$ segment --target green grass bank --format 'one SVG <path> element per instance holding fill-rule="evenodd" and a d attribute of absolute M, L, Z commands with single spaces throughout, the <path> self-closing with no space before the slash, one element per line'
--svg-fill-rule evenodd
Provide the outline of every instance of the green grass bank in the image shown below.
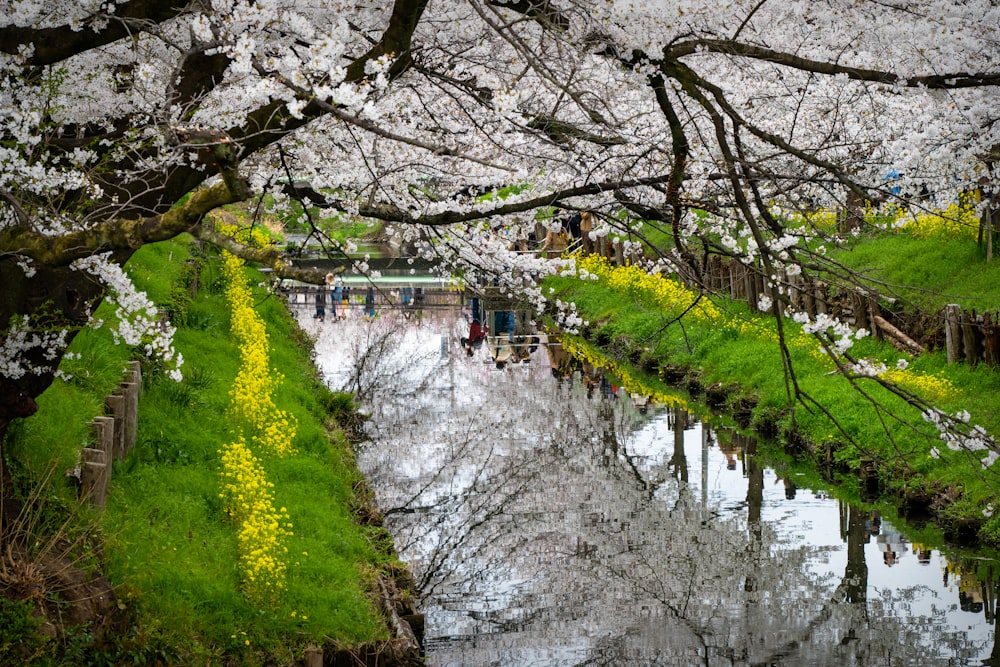
<path fill-rule="evenodd" d="M 859 477 L 878 481 L 879 501 L 892 504 L 911 519 L 931 518 L 948 541 L 1000 545 L 1000 521 L 994 511 L 1000 479 L 996 466 L 982 467 L 983 451 L 949 450 L 935 427 L 918 410 L 868 377 L 851 381 L 836 372 L 813 336 L 807 335 L 797 323 L 786 320 L 783 333 L 803 400 L 793 402 L 778 347 L 779 332 L 773 319 L 750 310 L 745 303 L 697 297 L 672 280 L 651 278 L 629 267 L 613 269 L 591 258 L 578 261 L 585 277 L 549 277 L 546 282 L 547 296 L 573 302 L 585 323 L 579 337 L 613 359 L 645 372 L 652 381 L 690 386 L 730 414 L 742 414 L 744 424 L 765 435 L 777 437 L 778 453 L 810 466 L 849 499 L 859 499 Z M 971 424 L 979 424 L 991 433 L 1000 433 L 1000 374 L 984 366 L 948 365 L 943 351 L 911 356 L 869 336 L 855 342 L 851 354 L 887 366 L 885 377 L 950 414 L 968 411 Z M 969 262 L 965 246 L 952 254 L 955 263 Z M 884 266 L 894 259 L 886 252 L 868 255 L 873 263 L 880 256 Z M 909 250 L 905 243 L 896 252 L 905 256 Z"/>
<path fill-rule="evenodd" d="M 230 392 L 240 367 L 240 355 L 230 331 L 231 315 L 218 255 L 204 254 L 187 238 L 142 248 L 127 267 L 138 288 L 145 291 L 176 324 L 175 347 L 184 357 L 184 379 L 177 384 L 149 362 L 144 362 L 136 447 L 127 458 L 115 461 L 106 509 L 100 511 L 76 502 L 76 492 L 62 474 L 79 463 L 80 450 L 90 438 L 87 422 L 102 413 L 104 396 L 113 390 L 132 352 L 115 344 L 107 330 L 84 331 L 74 341 L 62 367 L 69 379 L 59 380 L 41 397 L 39 413 L 16 426 L 6 450 L 20 487 L 30 506 L 36 543 L 50 545 L 24 554 L 42 567 L 57 551 L 91 577 L 105 576 L 115 590 L 109 616 L 80 623 L 51 624 L 68 603 L 60 590 L 42 590 L 44 617 L 13 597 L 1 598 L 5 637 L 0 647 L 0 664 L 153 664 L 300 665 L 306 651 L 319 648 L 328 656 L 381 650 L 393 640 L 374 592 L 380 580 L 405 589 L 406 573 L 394 556 L 391 539 L 374 514 L 345 430 L 357 416 L 350 395 L 331 393 L 321 382 L 310 359 L 311 344 L 279 300 L 258 285 L 262 275 L 249 268 L 244 275 L 256 310 L 266 327 L 271 366 L 280 379 L 274 394 L 276 406 L 297 423 L 293 456 L 259 459 L 275 502 L 288 515 L 283 593 L 265 604 L 247 599 L 235 524 L 222 502 L 220 450 L 235 437 L 229 413 Z M 18 637 L 9 640 L 6 630 L 17 628 Z M 114 316 L 104 305 L 99 317 Z"/>
<path fill-rule="evenodd" d="M 985 262 L 983 251 L 970 236 L 950 238 L 939 235 L 919 235 L 887 232 L 871 236 L 833 255 L 846 266 L 865 275 L 871 287 L 898 300 L 901 308 L 918 310 L 937 315 L 947 304 L 954 303 L 970 310 L 974 309 L 980 312 L 1000 310 L 1000 260 Z"/>

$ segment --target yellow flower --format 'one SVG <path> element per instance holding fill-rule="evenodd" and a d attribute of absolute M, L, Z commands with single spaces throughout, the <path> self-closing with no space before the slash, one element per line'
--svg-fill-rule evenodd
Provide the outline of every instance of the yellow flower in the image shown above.
<path fill-rule="evenodd" d="M 652 275 L 635 265 L 621 266 L 612 266 L 606 258 L 592 254 L 581 258 L 578 263 L 578 269 L 596 276 L 605 282 L 611 289 L 627 294 L 649 306 L 661 308 L 676 316 L 686 311 L 688 316 L 711 323 L 718 323 L 724 320 L 722 313 L 707 299 L 699 299 L 697 293 L 684 287 L 680 282 L 662 275 Z"/>
<path fill-rule="evenodd" d="M 977 237 L 979 226 L 979 219 L 976 214 L 975 207 L 967 203 L 953 203 L 945 209 L 933 212 L 929 211 L 907 218 L 903 215 L 903 211 L 899 209 L 897 218 L 899 227 L 911 233 L 916 237 L 927 237 L 952 239 L 961 238 L 973 239 Z"/>
<path fill-rule="evenodd" d="M 264 457 L 283 456 L 293 453 L 292 443 L 296 432 L 296 420 L 275 406 L 273 396 L 281 376 L 270 368 L 266 327 L 252 306 L 251 294 L 245 283 L 242 260 L 224 252 L 224 269 L 228 282 L 226 293 L 232 314 L 231 330 L 240 352 L 241 364 L 230 393 L 229 413 L 238 428 L 237 438 L 220 451 L 222 463 L 221 482 L 225 511 L 237 524 L 237 541 L 244 591 L 248 598 L 260 604 L 275 604 L 285 588 L 287 565 L 283 555 L 288 552 L 284 542 L 291 534 L 291 525 L 286 508 L 274 509 L 273 483 L 268 481 L 260 460 L 252 452 L 248 442 Z"/>
<path fill-rule="evenodd" d="M 915 393 L 928 400 L 939 401 L 954 398 L 956 391 L 953 385 L 948 379 L 908 369 L 890 369 L 883 374 L 883 378 L 893 382 Z"/>

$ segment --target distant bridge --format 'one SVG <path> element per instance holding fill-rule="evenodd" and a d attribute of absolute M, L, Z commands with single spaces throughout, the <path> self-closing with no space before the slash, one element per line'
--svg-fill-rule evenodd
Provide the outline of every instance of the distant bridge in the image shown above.
<path fill-rule="evenodd" d="M 370 280 L 363 276 L 350 276 L 343 280 L 348 307 L 364 308 L 370 286 L 376 310 L 390 309 L 407 310 L 444 310 L 466 307 L 474 296 L 480 297 L 482 308 L 487 311 L 525 309 L 526 304 L 506 295 L 506 291 L 496 287 L 488 287 L 474 292 L 443 280 L 422 276 L 378 278 Z M 332 290 L 329 286 L 310 285 L 296 282 L 283 284 L 279 289 L 286 297 L 290 306 L 315 308 L 317 295 L 322 289 L 324 306 L 329 309 Z"/>
<path fill-rule="evenodd" d="M 437 262 L 418 257 L 380 256 L 373 256 L 366 260 L 357 257 L 299 258 L 292 261 L 296 267 L 307 269 L 315 269 L 323 271 L 328 271 L 345 268 L 349 270 L 357 263 L 365 261 L 370 270 L 379 272 L 384 275 L 406 275 L 412 272 L 425 275 L 433 273 L 437 266 Z"/>

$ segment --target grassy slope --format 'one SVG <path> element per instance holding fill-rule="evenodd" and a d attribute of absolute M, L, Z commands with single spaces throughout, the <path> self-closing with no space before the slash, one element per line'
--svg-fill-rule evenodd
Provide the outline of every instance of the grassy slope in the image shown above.
<path fill-rule="evenodd" d="M 849 249 L 837 252 L 835 257 L 849 267 L 862 272 L 874 281 L 881 292 L 898 296 L 919 309 L 936 314 L 948 303 L 959 303 L 963 308 L 994 311 L 1000 308 L 1000 259 L 987 263 L 975 240 L 968 237 L 956 238 L 943 238 L 939 236 L 915 237 L 909 234 L 887 233 L 852 244 Z"/>
<path fill-rule="evenodd" d="M 219 496 L 219 449 L 230 436 L 225 415 L 229 389 L 238 369 L 239 355 L 230 338 L 228 308 L 221 291 L 221 273 L 209 261 L 200 275 L 202 290 L 192 304 L 174 284 L 182 278 L 189 243 L 174 241 L 142 249 L 128 265 L 135 280 L 158 303 L 168 305 L 180 326 L 174 343 L 185 358 L 183 383 L 176 383 L 145 367 L 137 447 L 127 459 L 116 462 L 108 505 L 103 517 L 107 573 L 124 601 L 138 611 L 138 633 L 189 663 L 291 664 L 306 644 L 333 641 L 343 645 L 386 639 L 386 628 L 366 595 L 365 585 L 376 569 L 392 559 L 383 547 L 389 543 L 382 529 L 358 526 L 351 512 L 360 478 L 348 444 L 341 433 L 327 434 L 331 408 L 351 404 L 320 385 L 308 355 L 309 346 L 279 301 L 260 295 L 258 311 L 267 323 L 271 363 L 284 377 L 277 394 L 278 406 L 297 418 L 296 456 L 264 463 L 278 504 L 287 508 L 293 524 L 289 547 L 288 591 L 277 606 L 261 610 L 248 603 L 239 592 L 235 527 L 225 519 Z M 39 477 L 49 465 L 58 470 L 71 466 L 86 435 L 85 422 L 100 413 L 101 401 L 118 380 L 129 351 L 113 346 L 107 333 L 84 332 L 71 347 L 85 356 L 68 364 L 78 373 L 69 383 L 58 381 L 42 398 L 40 412 L 21 427 L 15 452 L 25 463 L 25 476 Z"/>
<path fill-rule="evenodd" d="M 835 460 L 850 470 L 857 470 L 865 460 L 875 461 L 890 493 L 905 497 L 910 504 L 925 504 L 950 489 L 949 504 L 933 508 L 951 529 L 968 524 L 982 528 L 980 536 L 988 542 L 1000 543 L 1000 527 L 995 519 L 984 523 L 983 510 L 994 500 L 999 480 L 995 470 L 983 472 L 976 458 L 966 452 L 949 452 L 918 412 L 867 379 L 858 385 L 885 408 L 878 408 L 839 375 L 830 374 L 831 366 L 817 353 L 815 344 L 793 322 L 785 329 L 801 388 L 830 412 L 843 429 L 840 433 L 829 416 L 814 407 L 796 406 L 793 426 L 819 458 L 825 458 L 828 442 Z M 602 282 L 550 277 L 548 284 L 561 299 L 574 301 L 589 325 L 585 336 L 651 367 L 678 366 L 695 371 L 704 385 L 738 383 L 741 393 L 758 401 L 754 417 L 759 425 L 775 421 L 786 432 L 793 427 L 781 362 L 774 340 L 774 324 L 761 316 L 749 314 L 744 304 L 717 303 L 725 311 L 719 322 L 701 323 L 686 317 L 684 324 L 670 323 L 665 313 L 637 294 L 625 295 L 608 289 Z M 908 374 L 913 388 L 951 414 L 967 408 L 974 422 L 994 433 L 1000 433 L 1000 373 L 983 367 L 947 366 L 941 352 L 910 359 Z M 856 356 L 880 359 L 892 368 L 898 358 L 908 356 L 883 343 L 865 338 L 851 350 Z M 935 445 L 943 454 L 939 459 L 931 458 L 929 453 Z M 957 252 L 952 261 L 968 262 Z M 884 250 L 871 256 L 872 260 L 886 255 Z"/>
<path fill-rule="evenodd" d="M 229 436 L 225 415 L 229 387 L 238 369 L 239 356 L 228 335 L 228 313 L 216 267 L 203 272 L 204 290 L 187 314 L 191 327 L 178 331 L 177 347 L 185 356 L 189 379 L 179 386 L 161 378 L 152 382 L 143 399 L 138 451 L 128 475 L 121 476 L 107 519 L 117 537 L 110 564 L 119 579 L 149 590 L 146 608 L 196 637 L 210 650 L 261 646 L 266 653 L 284 644 L 319 642 L 325 635 L 349 643 L 383 638 L 384 629 L 363 591 L 364 571 L 386 558 L 374 549 L 370 534 L 353 523 L 350 506 L 359 476 L 342 435 L 330 440 L 325 429 L 326 410 L 320 399 L 329 393 L 317 381 L 304 341 L 279 300 L 262 296 L 258 310 L 267 323 L 272 366 L 285 377 L 277 393 L 278 406 L 297 418 L 296 457 L 265 462 L 269 481 L 273 483 L 276 503 L 287 508 L 294 526 L 289 545 L 288 595 L 277 608 L 263 612 L 244 602 L 238 591 L 234 530 L 224 519 L 219 499 L 218 450 Z"/>

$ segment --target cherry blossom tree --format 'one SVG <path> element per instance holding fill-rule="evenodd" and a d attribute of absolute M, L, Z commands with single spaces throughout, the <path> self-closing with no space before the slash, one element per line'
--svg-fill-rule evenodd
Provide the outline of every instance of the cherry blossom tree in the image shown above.
<path fill-rule="evenodd" d="M 12 419 L 31 414 L 75 332 L 97 324 L 91 315 L 102 298 L 118 304 L 121 337 L 177 368 L 179 360 L 152 304 L 130 286 L 120 267 L 138 247 L 185 233 L 274 267 L 277 275 L 317 280 L 274 250 L 248 248 L 219 233 L 205 217 L 220 206 L 270 193 L 287 203 L 289 180 L 305 180 L 322 208 L 386 221 L 389 231 L 474 281 L 497 277 L 542 307 L 545 297 L 521 277 L 565 269 L 566 264 L 508 250 L 511 241 L 534 230 L 534 212 L 556 206 L 596 212 L 595 238 L 619 232 L 638 245 L 652 228 L 669 231 L 670 244 L 647 249 L 649 271 L 679 271 L 693 286 L 703 285 L 704 257 L 717 253 L 757 267 L 766 278 L 765 306 L 780 320 L 787 302 L 778 274 L 837 269 L 804 238 L 821 231 L 787 225 L 793 213 L 861 201 L 886 201 L 919 208 L 923 191 L 947 198 L 964 189 L 996 185 L 1000 130 L 997 102 L 1000 8 L 988 0 L 911 3 L 847 0 L 678 0 L 400 0 L 390 1 L 206 0 L 170 4 L 148 0 L 0 0 L 0 322 L 0 437 Z M 510 185 L 504 197 L 471 198 L 469 186 L 487 190 Z"/>

